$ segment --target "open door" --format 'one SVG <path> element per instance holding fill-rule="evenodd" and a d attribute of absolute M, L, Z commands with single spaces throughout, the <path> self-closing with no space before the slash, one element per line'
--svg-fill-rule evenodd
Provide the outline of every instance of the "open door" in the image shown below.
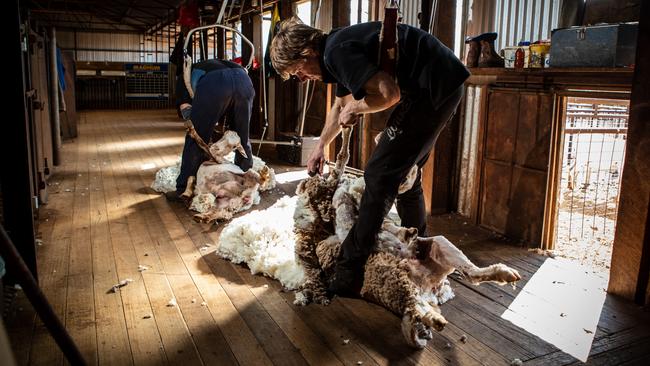
<path fill-rule="evenodd" d="M 618 210 L 619 192 L 626 146 L 629 100 L 571 97 L 564 97 L 561 104 L 562 108 L 558 134 L 559 142 L 555 145 L 558 153 L 556 172 L 552 186 L 555 190 L 552 233 L 546 246 L 561 256 L 572 259 L 603 273 L 609 273 Z"/>

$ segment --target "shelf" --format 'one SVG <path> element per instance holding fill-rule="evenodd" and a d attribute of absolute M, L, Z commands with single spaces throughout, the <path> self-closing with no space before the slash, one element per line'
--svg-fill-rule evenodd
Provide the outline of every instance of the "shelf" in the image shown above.
<path fill-rule="evenodd" d="M 556 88 L 565 89 L 574 88 L 583 88 L 608 89 L 630 91 L 634 72 L 634 68 L 550 68 L 542 69 L 479 68 L 470 68 L 471 75 L 467 83 L 473 85 L 494 85 L 509 86 L 539 89 Z"/>

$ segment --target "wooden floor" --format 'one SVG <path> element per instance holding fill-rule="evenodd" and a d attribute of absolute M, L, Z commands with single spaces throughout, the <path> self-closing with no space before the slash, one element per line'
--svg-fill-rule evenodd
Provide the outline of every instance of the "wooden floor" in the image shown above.
<path fill-rule="evenodd" d="M 284 292 L 275 280 L 251 275 L 247 268 L 219 259 L 214 253 L 219 227 L 208 228 L 194 222 L 182 207 L 170 203 L 148 188 L 157 169 L 174 163 L 181 151 L 183 128 L 173 111 L 99 112 L 80 113 L 79 139 L 63 144 L 63 162 L 50 181 L 49 203 L 41 208 L 38 232 L 43 244 L 37 247 L 40 284 L 50 301 L 90 364 L 115 365 L 220 365 L 383 364 L 508 365 L 514 358 L 533 365 L 552 365 L 582 363 L 539 333 L 529 331 L 504 318 L 506 314 L 543 326 L 562 317 L 570 320 L 576 313 L 559 314 L 561 307 L 573 301 L 562 292 L 536 298 L 532 278 L 552 264 L 558 274 L 563 263 L 504 244 L 489 233 L 467 224 L 463 219 L 448 215 L 431 219 L 431 232 L 444 234 L 478 264 L 485 265 L 502 261 L 519 270 L 524 278 L 515 288 L 490 285 L 473 286 L 454 276 L 451 282 L 457 297 L 441 307 L 449 323 L 445 330 L 436 334 L 425 350 L 415 351 L 406 346 L 399 330 L 399 319 L 383 309 L 360 300 L 337 299 L 329 306 L 294 307 L 292 293 Z M 608 295 L 595 321 L 599 325 L 591 335 L 589 364 L 646 364 L 650 356 L 650 333 L 648 315 L 630 304 Z M 60 365 L 64 357 L 20 291 L 5 321 L 17 360 L 20 365 Z M 532 316 L 512 307 L 525 296 L 533 296 L 535 311 Z M 266 206 L 286 192 L 291 194 L 294 186 L 289 183 L 263 197 Z M 114 294 L 109 291 L 114 284 L 125 279 L 134 280 Z M 139 273 L 138 265 L 147 265 L 150 269 Z M 571 283 L 570 277 L 552 284 Z M 175 298 L 178 306 L 167 306 L 170 300 Z"/>

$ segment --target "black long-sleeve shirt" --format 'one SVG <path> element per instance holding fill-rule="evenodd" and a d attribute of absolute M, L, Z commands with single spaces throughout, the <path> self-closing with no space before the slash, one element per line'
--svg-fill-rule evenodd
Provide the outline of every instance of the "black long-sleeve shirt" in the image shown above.
<path fill-rule="evenodd" d="M 453 52 L 432 35 L 417 28 L 399 23 L 398 28 L 398 48 L 397 81 L 403 93 L 421 93 L 425 90 L 429 92 L 433 104 L 436 108 L 470 76 L 469 72 Z M 332 30 L 321 46 L 323 82 L 337 82 L 336 95 L 340 97 L 350 94 L 357 100 L 362 99 L 366 93 L 363 87 L 368 80 L 380 70 L 378 66 L 380 22 L 369 22 Z"/>

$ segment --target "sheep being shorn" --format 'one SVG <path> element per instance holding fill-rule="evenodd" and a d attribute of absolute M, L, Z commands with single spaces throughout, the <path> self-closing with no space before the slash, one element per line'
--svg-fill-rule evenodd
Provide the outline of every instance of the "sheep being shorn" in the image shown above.
<path fill-rule="evenodd" d="M 417 237 L 417 229 L 400 227 L 389 219 L 385 219 L 377 238 L 376 248 L 368 259 L 364 268 L 364 281 L 360 293 L 361 297 L 384 307 L 402 318 L 402 331 L 408 343 L 414 347 L 423 348 L 432 336 L 432 329 L 441 331 L 447 322 L 440 312 L 438 305 L 454 296 L 446 276 L 457 270 L 474 284 L 490 281 L 502 284 L 517 281 L 521 278 L 517 271 L 503 264 L 495 264 L 485 268 L 478 268 L 456 247 L 443 236 L 427 237 Z M 296 192 L 298 197 L 294 218 L 294 229 L 296 237 L 296 257 L 305 270 L 305 282 L 296 297 L 296 303 L 304 305 L 313 302 L 328 305 L 330 300 L 326 290 L 341 249 L 341 245 L 358 216 L 358 207 L 365 185 L 363 179 L 341 174 L 347 162 L 347 144 L 349 140 L 349 131 L 343 135 L 343 145 L 337 158 L 336 167 L 327 177 L 315 176 L 306 179 L 299 184 Z M 408 178 L 399 191 L 410 189 L 413 180 Z M 412 170 L 409 176 L 418 175 Z"/>
<path fill-rule="evenodd" d="M 238 263 L 246 262 L 252 273 L 262 273 L 277 279 L 288 289 L 297 289 L 295 304 L 305 305 L 311 302 L 326 304 L 330 302 L 326 289 L 341 249 L 341 244 L 356 220 L 358 207 L 365 185 L 363 178 L 341 174 L 347 158 L 344 138 L 344 148 L 337 158 L 336 168 L 327 176 L 315 176 L 302 181 L 298 186 L 295 198 L 283 198 L 267 210 L 254 211 L 235 219 L 224 227 L 219 239 L 218 255 Z M 454 297 L 447 276 L 456 269 L 471 282 L 477 284 L 488 281 L 503 284 L 520 280 L 518 272 L 502 264 L 496 264 L 483 268 L 477 267 L 457 248 L 442 236 L 419 238 L 416 229 L 400 227 L 394 222 L 386 218 L 378 235 L 377 247 L 368 259 L 364 269 L 365 276 L 360 295 L 365 299 L 380 305 L 401 317 L 403 334 L 410 345 L 421 349 L 433 335 L 432 330 L 441 330 L 447 323 L 437 306 Z M 406 179 L 399 191 L 410 189 L 413 179 Z M 409 175 L 415 177 L 418 171 L 416 166 Z"/>
<path fill-rule="evenodd" d="M 364 269 L 364 280 L 360 295 L 365 299 L 378 304 L 402 317 L 402 332 L 410 345 L 422 348 L 432 336 L 431 329 L 442 330 L 447 322 L 440 312 L 438 305 L 453 297 L 447 276 L 457 270 L 472 283 L 477 284 L 488 281 L 503 284 L 519 280 L 520 276 L 517 271 L 503 264 L 496 264 L 483 268 L 477 267 L 456 247 L 443 236 L 427 237 L 417 237 L 417 229 L 399 227 L 391 219 L 386 219 L 378 236 L 377 247 L 368 259 Z M 344 174 L 340 179 L 312 177 L 300 183 L 297 190 L 298 198 L 295 214 L 296 258 L 305 268 L 305 281 L 296 297 L 298 304 L 306 305 L 311 301 L 326 305 L 330 301 L 326 291 L 328 280 L 332 276 L 335 264 L 341 250 L 340 246 L 356 219 L 358 206 L 364 187 L 363 178 L 356 178 Z M 337 188 L 330 185 L 338 180 Z"/>
<path fill-rule="evenodd" d="M 260 200 L 259 191 L 269 190 L 275 186 L 275 177 L 273 169 L 269 168 L 262 160 L 253 155 L 253 167 L 244 173 L 234 162 L 234 150 L 246 155 L 236 131 L 226 131 L 220 140 L 210 145 L 204 143 L 189 123 L 188 132 L 192 136 L 210 159 L 204 162 L 199 168 L 196 176 L 189 177 L 186 189 L 182 196 L 191 201 L 190 209 L 198 212 L 194 217 L 197 221 L 207 223 L 230 219 L 238 212 L 250 209 L 254 204 L 258 204 Z M 178 167 L 161 169 L 156 175 L 156 180 L 151 187 L 162 192 L 175 189 L 175 181 L 178 174 Z"/>

